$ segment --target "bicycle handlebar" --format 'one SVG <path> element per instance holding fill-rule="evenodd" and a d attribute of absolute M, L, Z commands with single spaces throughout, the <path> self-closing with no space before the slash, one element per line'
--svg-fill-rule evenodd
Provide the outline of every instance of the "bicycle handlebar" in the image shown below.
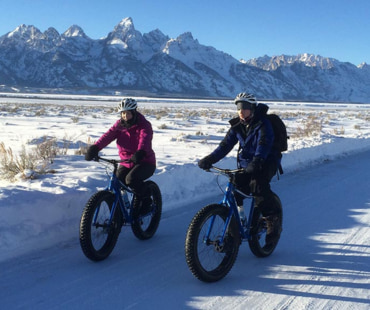
<path fill-rule="evenodd" d="M 243 172 L 244 170 L 243 168 L 235 169 L 225 169 L 213 166 L 208 170 L 205 171 L 212 172 L 211 169 L 216 170 L 218 173 L 229 176 L 234 175 L 234 174 L 239 172 Z"/>
<path fill-rule="evenodd" d="M 104 157 L 98 156 L 97 159 L 97 161 L 101 160 L 102 161 L 107 162 L 114 165 L 125 162 L 127 163 L 129 162 L 133 162 L 129 159 L 122 160 L 110 159 Z"/>

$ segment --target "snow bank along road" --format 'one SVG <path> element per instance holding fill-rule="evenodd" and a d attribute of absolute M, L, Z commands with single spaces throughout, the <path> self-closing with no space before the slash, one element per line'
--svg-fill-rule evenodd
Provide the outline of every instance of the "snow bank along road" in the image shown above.
<path fill-rule="evenodd" d="M 239 255 L 234 267 L 226 278 L 219 282 L 211 284 L 202 283 L 193 277 L 187 268 L 184 257 L 184 240 L 187 227 L 192 217 L 201 206 L 219 200 L 219 193 L 213 198 L 183 206 L 179 209 L 165 213 L 156 237 L 145 242 L 135 239 L 129 228 L 123 230 L 116 248 L 108 259 L 99 263 L 93 263 L 84 257 L 79 247 L 77 226 L 75 239 L 59 245 L 0 263 L 0 297 L 2 309 L 102 309 L 202 309 L 370 309 L 370 234 L 369 230 L 370 214 L 370 153 L 366 152 L 324 163 L 306 170 L 283 175 L 281 180 L 273 183 L 273 188 L 281 197 L 284 207 L 284 229 L 281 241 L 275 253 L 270 258 L 258 259 L 252 255 L 246 243 L 242 244 Z"/>

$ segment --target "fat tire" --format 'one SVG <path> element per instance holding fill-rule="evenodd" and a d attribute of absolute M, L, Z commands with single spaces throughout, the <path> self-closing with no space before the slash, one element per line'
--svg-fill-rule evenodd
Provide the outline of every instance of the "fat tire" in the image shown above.
<path fill-rule="evenodd" d="M 133 217 L 131 227 L 134 235 L 140 240 L 146 240 L 152 238 L 156 232 L 158 228 L 161 219 L 162 211 L 162 197 L 161 192 L 158 186 L 155 182 L 149 180 L 144 183 L 150 191 L 150 195 L 152 199 L 153 203 L 153 208 L 152 212 L 145 216 L 141 216 L 133 214 L 132 217 Z"/>
<path fill-rule="evenodd" d="M 116 208 L 115 213 L 111 227 L 95 227 L 93 224 L 94 215 L 98 210 L 99 212 L 98 224 L 104 224 L 108 219 L 115 199 L 115 195 L 112 192 L 104 190 L 106 191 L 99 191 L 92 196 L 87 203 L 83 211 L 80 222 L 80 228 L 79 239 L 82 250 L 86 257 L 93 261 L 99 261 L 103 260 L 109 256 L 113 250 L 117 242 L 118 237 L 121 231 L 122 223 L 122 215 L 118 205 Z M 100 238 L 101 241 L 99 247 L 94 244 L 95 235 Z"/>
<path fill-rule="evenodd" d="M 278 216 L 278 221 L 280 225 L 280 232 L 278 237 L 274 243 L 268 246 L 265 244 L 266 230 L 266 224 L 260 209 L 255 207 L 253 212 L 253 216 L 251 226 L 251 236 L 248 241 L 250 249 L 255 256 L 263 258 L 271 255 L 275 249 L 279 241 L 281 230 L 282 232 L 283 214 L 282 205 L 279 197 L 275 193 L 274 195 L 275 202 L 279 209 Z"/>
<path fill-rule="evenodd" d="M 194 216 L 188 228 L 185 243 L 185 254 L 187 265 L 194 276 L 198 279 L 205 282 L 213 282 L 218 281 L 225 277 L 234 265 L 238 254 L 241 239 L 236 220 L 233 216 L 228 229 L 226 245 L 223 251 L 221 251 L 213 244 L 206 245 L 203 240 L 203 235 L 208 229 L 208 221 L 211 217 L 216 216 L 215 220 L 220 223 L 219 228 L 215 224 L 211 233 L 211 234 L 215 239 L 222 234 L 222 230 L 229 213 L 229 208 L 220 204 L 212 204 L 204 207 Z M 208 255 L 207 260 L 212 256 L 216 262 L 212 267 L 206 268 L 202 260 L 202 256 L 206 251 Z M 214 230 L 218 228 L 219 230 L 218 231 Z"/>

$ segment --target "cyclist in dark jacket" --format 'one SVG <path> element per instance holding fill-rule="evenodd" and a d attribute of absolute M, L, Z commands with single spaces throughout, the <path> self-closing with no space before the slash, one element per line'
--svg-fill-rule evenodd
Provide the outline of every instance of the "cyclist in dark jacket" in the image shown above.
<path fill-rule="evenodd" d="M 272 126 L 269 120 L 265 117 L 268 110 L 268 106 L 264 104 L 257 104 L 256 98 L 252 95 L 247 93 L 239 93 L 234 101 L 238 110 L 238 117 L 231 119 L 230 122 L 231 127 L 224 138 L 219 145 L 212 153 L 200 160 L 198 164 L 200 168 L 207 170 L 215 163 L 224 158 L 239 142 L 239 148 L 237 160 L 238 164 L 238 168 L 244 168 L 244 171 L 235 175 L 234 182 L 237 188 L 246 193 L 252 193 L 255 197 L 255 207 L 261 208 L 260 209 L 267 222 L 268 228 L 266 243 L 273 242 L 279 233 L 276 223 L 277 219 L 276 215 L 279 210 L 275 202 L 270 186 L 270 182 L 272 178 L 276 173 L 281 160 L 281 153 L 273 148 L 274 134 Z M 243 202 L 243 197 L 236 193 L 235 197 L 239 210 L 242 210 Z"/>

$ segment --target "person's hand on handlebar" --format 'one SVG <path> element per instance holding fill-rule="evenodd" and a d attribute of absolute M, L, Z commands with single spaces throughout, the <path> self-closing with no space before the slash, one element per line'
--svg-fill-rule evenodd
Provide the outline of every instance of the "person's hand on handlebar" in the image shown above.
<path fill-rule="evenodd" d="M 198 165 L 201 169 L 205 170 L 209 170 L 215 162 L 212 157 L 213 156 L 209 155 L 199 160 Z"/>
<path fill-rule="evenodd" d="M 88 148 L 86 153 L 85 156 L 85 160 L 89 161 L 94 160 L 96 160 L 97 162 L 98 158 L 99 149 L 95 144 L 93 145 L 92 145 Z"/>

